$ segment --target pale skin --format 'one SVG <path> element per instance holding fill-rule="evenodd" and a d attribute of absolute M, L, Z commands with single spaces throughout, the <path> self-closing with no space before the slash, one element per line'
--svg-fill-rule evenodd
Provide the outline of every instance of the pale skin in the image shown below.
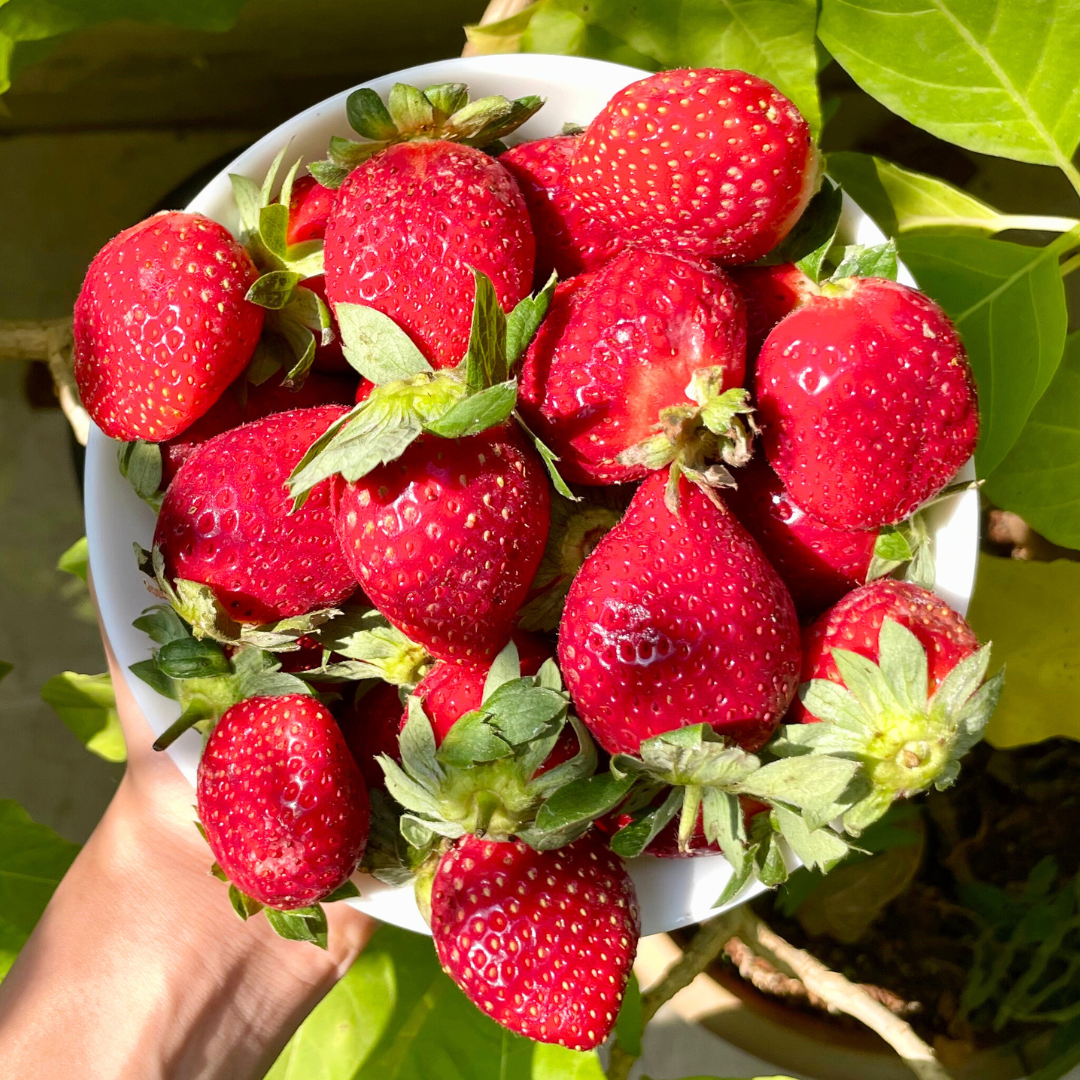
<path fill-rule="evenodd" d="M 56 891 L 36 929 L 0 987 L 0 1057 L 4 1075 L 27 1080 L 52 1080 L 61 1075 L 97 1080 L 259 1080 L 304 1018 L 349 967 L 374 931 L 374 922 L 343 903 L 328 904 L 329 950 L 278 938 L 261 916 L 242 923 L 229 906 L 225 885 L 208 873 L 213 856 L 194 825 L 194 791 L 167 755 L 151 750 L 152 734 L 105 643 L 128 750 L 128 766 L 107 812 Z"/>

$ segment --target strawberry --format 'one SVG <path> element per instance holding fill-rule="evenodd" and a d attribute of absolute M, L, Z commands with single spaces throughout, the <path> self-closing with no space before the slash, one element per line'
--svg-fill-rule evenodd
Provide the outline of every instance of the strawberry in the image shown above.
<path fill-rule="evenodd" d="M 287 234 L 287 244 L 292 245 L 312 240 L 322 240 L 325 236 L 327 223 L 336 201 L 336 192 L 320 184 L 311 176 L 305 176 L 294 181 L 291 188 Z"/>
<path fill-rule="evenodd" d="M 664 504 L 665 477 L 653 474 L 640 486 L 622 522 L 603 538 L 571 586 L 560 628 L 558 656 L 572 699 L 583 722 L 608 752 L 636 754 L 643 740 L 690 725 L 705 724 L 746 750 L 766 743 L 794 695 L 799 663 L 798 625 L 792 601 L 780 579 L 734 516 L 683 479 L 679 513 L 667 513 Z"/>
<path fill-rule="evenodd" d="M 942 489 L 973 452 L 980 428 L 975 383 L 956 329 L 935 303 L 917 291 L 884 278 L 862 277 L 830 282 L 817 295 L 782 320 L 769 335 L 758 358 L 755 386 L 766 455 L 794 501 L 826 524 L 849 529 L 869 529 L 901 521 Z"/>
<path fill-rule="evenodd" d="M 794 502 L 764 458 L 758 457 L 738 473 L 738 486 L 725 491 L 725 499 L 739 521 L 755 539 L 787 587 L 801 616 L 814 616 L 866 581 L 874 554 L 878 531 L 840 529 L 816 520 Z"/>
<path fill-rule="evenodd" d="M 549 492 L 543 465 L 513 424 L 500 424 L 477 435 L 451 440 L 422 433 L 396 461 L 373 469 L 355 483 L 339 482 L 335 490 L 337 530 L 345 556 L 374 605 L 394 625 L 440 660 L 489 661 L 509 639 L 514 619 L 526 595 L 544 549 L 549 522 Z"/>
<path fill-rule="evenodd" d="M 468 835 L 456 841 L 438 862 L 431 889 L 431 927 L 436 950 L 443 968 L 476 1006 L 505 1028 L 532 1039 L 583 1051 L 595 1048 L 613 1029 L 636 951 L 641 925 L 635 891 L 621 861 L 592 833 L 557 851 L 534 851 L 519 841 L 500 843 Z"/>
<path fill-rule="evenodd" d="M 714 257 L 731 264 L 751 262 L 776 246 L 798 219 L 818 186 L 820 166 L 807 123 L 795 106 L 770 83 L 741 71 L 701 69 L 667 71 L 652 75 L 619 91 L 588 127 L 570 162 L 569 181 L 585 212 L 606 222 L 620 235 L 639 243 Z"/>
<path fill-rule="evenodd" d="M 778 322 L 818 292 L 815 282 L 793 263 L 784 263 L 776 265 L 735 267 L 729 273 L 743 299 L 746 313 L 748 367 L 756 358 L 767 336 Z"/>
<path fill-rule="evenodd" d="M 208 410 L 250 361 L 263 325 L 263 309 L 244 298 L 259 275 L 249 255 L 224 227 L 200 215 L 166 211 L 118 234 L 92 260 L 74 308 L 74 371 L 82 402 L 99 428 L 111 438 L 160 442 L 179 433 Z"/>
<path fill-rule="evenodd" d="M 386 314 L 407 331 L 428 361 L 436 368 L 452 366 L 462 359 L 468 343 L 474 293 L 473 270 L 481 271 L 493 281 L 499 304 L 507 311 L 528 294 L 532 282 L 535 245 L 526 207 L 515 181 L 501 164 L 478 149 L 438 140 L 428 140 L 391 145 L 352 171 L 342 185 L 327 230 L 325 246 L 326 289 L 331 305 L 364 304 Z"/>
<path fill-rule="evenodd" d="M 154 543 L 163 555 L 167 577 L 207 585 L 230 617 L 239 622 L 264 622 L 336 606 L 358 586 L 335 536 L 328 483 L 317 486 L 301 512 L 292 514 L 285 480 L 312 440 L 347 411 L 344 407 L 331 405 L 274 414 L 212 438 L 192 452 L 169 485 L 159 514 Z M 181 611 L 190 623 L 196 621 L 195 613 Z"/>
<path fill-rule="evenodd" d="M 199 766 L 197 782 L 198 815 L 218 865 L 238 890 L 262 904 L 284 911 L 307 907 L 325 899 L 349 879 L 363 853 L 369 826 L 369 801 L 363 779 L 330 712 L 313 698 L 292 694 L 276 697 L 255 697 L 233 706 L 222 717 L 208 739 Z"/>
<path fill-rule="evenodd" d="M 401 722 L 402 706 L 398 688 L 392 684 L 380 681 L 375 683 L 366 693 L 352 698 L 339 719 L 339 725 L 349 749 L 357 763 L 369 790 L 385 789 L 385 777 L 376 759 L 383 753 L 396 761 L 400 760 L 398 745 L 398 730 Z"/>
<path fill-rule="evenodd" d="M 707 380 L 711 397 L 742 384 L 745 358 L 744 316 L 740 296 L 724 273 L 704 260 L 632 248 L 597 269 L 559 284 L 547 317 L 526 353 L 520 388 L 520 408 L 527 423 L 560 459 L 560 469 L 568 479 L 588 484 L 604 484 L 639 479 L 669 461 L 684 444 L 689 464 L 703 469 L 703 463 L 692 460 L 703 427 L 698 418 L 705 400 L 691 400 L 698 380 Z M 638 447 L 650 447 L 657 441 L 662 455 L 655 461 L 638 456 Z M 654 434 L 659 423 L 664 423 L 664 435 Z"/>
<path fill-rule="evenodd" d="M 214 406 L 179 435 L 162 444 L 162 485 L 167 486 L 183 463 L 197 447 L 219 434 L 274 413 L 329 404 L 348 404 L 353 400 L 352 381 L 321 375 L 310 375 L 296 391 L 285 387 L 276 376 L 256 386 L 241 380 L 220 397 Z"/>
<path fill-rule="evenodd" d="M 600 219 L 585 214 L 567 180 L 570 159 L 581 140 L 581 135 L 562 135 L 520 144 L 500 155 L 499 160 L 516 180 L 526 203 L 536 241 L 535 281 L 541 286 L 554 271 L 561 280 L 598 266 L 620 252 L 626 245 L 626 240 L 616 236 Z"/>

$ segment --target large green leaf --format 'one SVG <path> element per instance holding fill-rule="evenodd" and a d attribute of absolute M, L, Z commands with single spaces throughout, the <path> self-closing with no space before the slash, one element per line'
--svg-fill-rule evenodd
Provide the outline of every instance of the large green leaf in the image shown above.
<path fill-rule="evenodd" d="M 989 723 L 985 737 L 992 745 L 1003 748 L 1038 742 L 1058 735 L 1080 740 L 1080 588 L 1080 563 L 1064 560 L 1049 562 L 1023 561 L 984 555 L 980 559 L 974 592 L 968 618 L 980 639 L 992 641 L 992 667 L 1005 666 L 1005 685 L 999 704 Z"/>
<path fill-rule="evenodd" d="M 973 236 L 901 236 L 899 254 L 919 282 L 920 287 L 940 303 L 961 330 L 979 389 L 981 428 L 976 460 L 979 476 L 988 476 L 1004 459 L 1054 375 L 1061 360 L 1067 321 L 1064 290 L 1058 267 L 1059 255 L 1075 238 L 1074 232 L 1041 249 Z"/>
<path fill-rule="evenodd" d="M 772 82 L 798 106 L 816 133 L 821 127 L 821 114 L 816 82 L 817 58 L 815 43 L 816 3 L 812 0 L 639 0 L 631 5 L 621 0 L 545 0 L 537 5 L 520 43 L 523 51 L 589 56 L 651 69 L 689 67 L 735 68 L 748 71 Z M 586 123 L 589 118 L 573 118 Z"/>
<path fill-rule="evenodd" d="M 19 950 L 35 926 L 58 883 L 78 853 L 79 845 L 66 841 L 46 826 L 35 823 L 21 806 L 11 800 L 0 800 L 0 977 L 6 974 Z"/>
<path fill-rule="evenodd" d="M 169 24 L 191 29 L 224 31 L 231 27 L 246 0 L 6 0 L 0 0 L 0 94 L 8 88 L 11 56 L 17 43 L 39 41 L 99 23 L 120 19 Z"/>
<path fill-rule="evenodd" d="M 1068 336 L 1062 361 L 1049 387 L 1037 404 L 1009 453 L 989 477 L 984 490 L 989 498 L 998 506 L 1018 513 L 1038 531 L 1057 544 L 1080 549 L 1080 336 L 1079 332 Z"/>
<path fill-rule="evenodd" d="M 41 698 L 53 708 L 64 723 L 91 751 L 112 762 L 126 761 L 126 746 L 116 707 L 114 691 L 109 674 L 84 675 L 68 671 L 53 677 L 41 689 Z"/>
<path fill-rule="evenodd" d="M 968 149 L 1034 163 L 1059 166 L 1077 177 L 1070 160 L 1080 138 L 1080 0 L 822 0 L 819 34 L 824 45 L 863 89 L 909 122 Z"/>

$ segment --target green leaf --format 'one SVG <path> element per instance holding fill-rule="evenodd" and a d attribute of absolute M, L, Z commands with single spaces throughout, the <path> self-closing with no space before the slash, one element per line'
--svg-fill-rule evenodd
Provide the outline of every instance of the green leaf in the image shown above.
<path fill-rule="evenodd" d="M 553 486 L 558 494 L 564 498 L 574 502 L 578 502 L 582 499 L 573 493 L 559 473 L 555 464 L 561 459 L 537 436 L 529 429 L 522 419 L 520 413 L 514 412 L 514 417 L 524 432 L 532 441 L 546 468 Z"/>
<path fill-rule="evenodd" d="M 635 975 L 631 973 L 616 1022 L 615 1031 L 616 1042 L 622 1050 L 636 1058 L 641 1056 L 642 1050 L 643 1017 L 640 985 Z"/>
<path fill-rule="evenodd" d="M 1080 52 L 1080 3 L 1076 0 L 998 0 L 994 3 L 971 3 L 966 0 L 936 0 L 929 4 L 914 4 L 907 0 L 823 0 L 818 33 L 824 45 L 860 86 L 896 114 L 939 137 L 971 150 L 1074 171 L 1070 160 L 1080 138 L 1080 83 L 1075 59 Z"/>
<path fill-rule="evenodd" d="M 634 858 L 642 854 L 653 840 L 674 818 L 681 808 L 686 789 L 673 787 L 669 791 L 661 805 L 657 808 L 642 814 L 629 824 L 622 828 L 612 836 L 610 844 L 612 850 L 624 858 Z"/>
<path fill-rule="evenodd" d="M 424 424 L 424 430 L 444 438 L 458 438 L 477 434 L 504 421 L 512 414 L 517 402 L 517 384 L 514 379 L 482 390 L 459 401 L 440 417 Z"/>
<path fill-rule="evenodd" d="M 259 212 L 263 204 L 260 186 L 249 177 L 237 174 L 229 174 L 234 200 L 237 206 L 241 223 L 241 239 L 245 242 L 258 231 Z"/>
<path fill-rule="evenodd" d="M 163 674 L 157 664 L 156 660 L 149 659 L 129 665 L 129 670 L 141 680 L 161 695 L 173 700 L 177 700 L 177 691 L 172 680 Z"/>
<path fill-rule="evenodd" d="M 1080 668 L 1075 661 L 1080 654 L 1080 563 L 1063 560 L 1048 562 L 1024 561 L 985 555 L 980 558 L 968 620 L 982 640 L 993 640 L 995 667 L 1003 663 L 1008 674 L 1001 699 L 985 733 L 987 740 L 999 749 L 1025 745 L 1060 736 L 1080 741 Z"/>
<path fill-rule="evenodd" d="M 358 372 L 378 385 L 432 371 L 431 366 L 406 332 L 389 317 L 373 308 L 354 304 L 339 304 L 335 312 L 338 322 L 345 357 Z"/>
<path fill-rule="evenodd" d="M 782 835 L 805 866 L 827 873 L 847 855 L 850 849 L 846 841 L 826 826 L 811 830 L 800 815 L 781 806 L 776 806 L 774 810 Z"/>
<path fill-rule="evenodd" d="M 21 806 L 10 800 L 0 800 L 0 978 L 5 974 L 36 924 L 56 887 L 79 851 L 79 845 L 66 841 L 46 826 L 35 823 Z"/>
<path fill-rule="evenodd" d="M 399 131 L 417 131 L 432 128 L 434 124 L 434 113 L 432 105 L 417 88 L 407 84 L 395 83 L 391 89 L 387 102 L 389 114 Z"/>
<path fill-rule="evenodd" d="M 749 71 L 773 83 L 798 106 L 816 134 L 822 123 L 816 80 L 818 63 L 815 45 L 816 5 L 810 0 L 724 0 L 703 4 L 688 0 L 643 0 L 630 6 L 618 0 L 547 0 L 539 6 L 521 40 L 521 51 L 583 55 L 650 69 L 711 67 Z M 591 117 L 573 118 L 586 123 Z"/>
<path fill-rule="evenodd" d="M 270 254 L 278 259 L 284 260 L 287 250 L 287 237 L 289 208 L 278 203 L 264 205 L 259 211 L 259 237 L 262 243 Z"/>
<path fill-rule="evenodd" d="M 619 779 L 609 773 L 602 773 L 569 784 L 559 790 L 539 809 L 536 819 L 536 829 L 546 831 L 556 831 L 582 822 L 591 821 L 614 808 L 626 797 L 634 783 L 633 776 Z"/>
<path fill-rule="evenodd" d="M 424 95 L 434 108 L 437 122 L 441 122 L 467 104 L 469 98 L 467 85 L 463 83 L 446 83 L 427 87 L 423 91 Z"/>
<path fill-rule="evenodd" d="M 823 262 L 832 244 L 838 226 L 843 205 L 843 194 L 840 188 L 826 178 L 822 183 L 822 187 L 811 200 L 806 209 L 788 236 L 760 262 L 766 265 L 793 262 L 816 283 L 819 279 Z"/>
<path fill-rule="evenodd" d="M 327 924 L 325 914 L 319 904 L 309 908 L 301 908 L 286 912 L 268 908 L 263 909 L 268 922 L 277 934 L 285 939 L 312 943 L 323 949 L 327 949 Z"/>
<path fill-rule="evenodd" d="M 511 640 L 496 656 L 489 667 L 482 693 L 482 703 L 486 703 L 498 689 L 504 685 L 519 680 L 521 676 L 521 666 L 518 650 L 515 643 Z"/>
<path fill-rule="evenodd" d="M 782 758 L 763 766 L 741 782 L 741 791 L 766 800 L 778 800 L 807 810 L 835 803 L 846 789 L 858 769 L 857 763 L 838 758 L 823 756 L 806 756 L 794 758 Z"/>
<path fill-rule="evenodd" d="M 886 526 L 881 529 L 875 543 L 873 553 L 875 557 L 898 563 L 911 559 L 913 553 L 903 531 L 894 526 Z"/>
<path fill-rule="evenodd" d="M 264 905 L 253 898 L 241 892 L 234 884 L 230 883 L 228 889 L 228 896 L 230 904 L 237 915 L 244 921 L 263 910 Z M 225 872 L 221 871 L 222 877 Z"/>
<path fill-rule="evenodd" d="M 120 472 L 128 481 L 140 499 L 151 502 L 157 494 L 161 485 L 162 475 L 162 463 L 160 445 L 139 439 L 131 442 L 121 442 L 118 447 L 118 464 Z"/>
<path fill-rule="evenodd" d="M 84 536 L 78 540 L 59 557 L 57 564 L 58 570 L 71 574 L 84 582 L 87 582 L 88 564 L 88 539 Z"/>
<path fill-rule="evenodd" d="M 911 236 L 900 237 L 899 255 L 917 279 L 921 288 L 938 301 L 956 324 L 965 342 L 978 387 L 981 425 L 976 461 L 980 476 L 989 476 L 1004 459 L 1057 370 L 1064 346 L 1067 319 L 1064 290 L 1058 269 L 1058 257 L 1076 237 L 1068 233 L 1047 247 L 1036 248 L 970 236 L 935 237 Z"/>
<path fill-rule="evenodd" d="M 244 299 L 268 310 L 279 310 L 285 307 L 292 298 L 301 277 L 298 273 L 287 270 L 273 270 L 261 275 L 250 287 Z"/>
<path fill-rule="evenodd" d="M 359 889 L 352 880 L 348 880 L 336 889 L 321 902 L 324 903 L 332 903 L 347 899 L 359 897 L 361 894 Z"/>
<path fill-rule="evenodd" d="M 850 245 L 845 248 L 842 259 L 830 279 L 836 281 L 849 277 L 880 277 L 895 281 L 897 276 L 897 251 L 895 243 L 891 240 L 884 244 L 871 246 L 857 245 Z"/>
<path fill-rule="evenodd" d="M 1036 404 L 1011 449 L 987 479 L 983 490 L 989 499 L 999 507 L 1019 514 L 1035 529 L 1056 544 L 1080 549 L 1080 331 L 1067 338 L 1061 363 L 1048 388 Z"/>
<path fill-rule="evenodd" d="M 346 101 L 346 113 L 351 127 L 364 138 L 376 141 L 383 141 L 395 138 L 398 134 L 397 128 L 381 98 L 373 89 L 365 87 L 357 90 L 350 94 Z"/>
<path fill-rule="evenodd" d="M 542 289 L 534 296 L 526 297 L 518 303 L 507 317 L 506 324 L 506 340 L 505 351 L 508 374 L 513 371 L 517 362 L 530 344 L 545 316 L 552 300 L 557 283 L 557 277 L 554 271 Z"/>
<path fill-rule="evenodd" d="M 166 676 L 175 679 L 206 678 L 229 673 L 231 669 L 229 661 L 221 647 L 211 640 L 197 640 L 191 636 L 171 641 L 161 647 L 157 656 L 158 665 Z"/>
<path fill-rule="evenodd" d="M 42 700 L 49 704 L 72 733 L 93 752 L 108 761 L 119 762 L 126 760 L 126 746 L 116 707 L 114 692 L 109 674 L 87 675 L 66 671 L 52 678 L 41 689 Z"/>
<path fill-rule="evenodd" d="M 464 360 L 466 394 L 473 395 L 484 389 L 506 381 L 509 376 L 507 361 L 507 319 L 499 303 L 493 283 L 484 273 L 474 270 L 474 302 L 468 347 Z"/>

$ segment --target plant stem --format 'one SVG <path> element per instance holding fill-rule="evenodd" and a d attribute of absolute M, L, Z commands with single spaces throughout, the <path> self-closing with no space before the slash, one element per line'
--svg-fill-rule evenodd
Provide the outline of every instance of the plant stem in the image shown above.
<path fill-rule="evenodd" d="M 1080 252 L 1060 265 L 1060 273 L 1063 278 L 1067 276 L 1072 272 L 1080 267 Z"/>

